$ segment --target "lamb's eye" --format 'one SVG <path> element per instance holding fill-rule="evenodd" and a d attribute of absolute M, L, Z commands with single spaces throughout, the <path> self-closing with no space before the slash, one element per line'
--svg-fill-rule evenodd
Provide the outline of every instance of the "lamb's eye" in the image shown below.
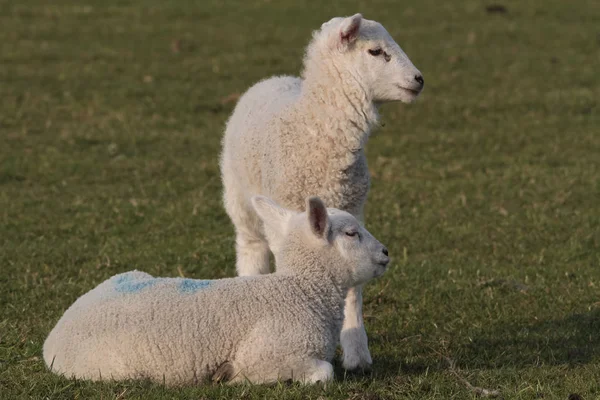
<path fill-rule="evenodd" d="M 373 56 L 378 56 L 382 54 L 383 54 L 383 50 L 381 48 L 377 48 L 375 49 L 369 49 L 368 52 Z"/>
<path fill-rule="evenodd" d="M 346 234 L 347 236 L 354 237 L 358 235 L 358 232 L 354 231 L 350 231 L 346 232 Z"/>

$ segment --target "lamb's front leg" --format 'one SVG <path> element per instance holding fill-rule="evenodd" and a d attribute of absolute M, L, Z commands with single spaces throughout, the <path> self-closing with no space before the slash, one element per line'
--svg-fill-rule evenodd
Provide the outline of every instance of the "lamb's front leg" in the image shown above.
<path fill-rule="evenodd" d="M 372 359 L 368 347 L 368 341 L 364 325 L 362 313 L 362 287 L 358 286 L 349 290 L 345 302 L 345 316 L 340 340 L 343 351 L 343 368 L 347 370 L 368 369 L 372 366 Z"/>
<path fill-rule="evenodd" d="M 231 384 L 241 383 L 247 381 L 257 384 L 269 384 L 274 382 L 291 380 L 305 384 L 310 384 L 321 383 L 325 385 L 334 379 L 334 372 L 332 364 L 326 361 L 317 359 L 297 359 L 292 357 L 278 363 L 272 360 L 265 359 L 263 363 L 259 362 L 254 364 L 249 368 L 244 366 L 244 362 L 237 361 L 232 363 L 227 363 L 218 369 L 212 380 L 223 381 L 221 372 L 225 372 L 226 379 L 223 380 Z"/>
<path fill-rule="evenodd" d="M 307 384 L 321 383 L 325 385 L 334 379 L 334 372 L 332 364 L 326 361 L 314 359 L 303 362 L 305 364 L 296 369 L 297 373 L 292 379 Z"/>

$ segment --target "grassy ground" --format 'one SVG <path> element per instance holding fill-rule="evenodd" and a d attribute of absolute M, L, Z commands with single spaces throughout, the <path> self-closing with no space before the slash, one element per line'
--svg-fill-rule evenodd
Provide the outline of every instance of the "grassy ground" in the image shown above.
<path fill-rule="evenodd" d="M 505 399 L 565 398 L 576 393 L 587 399 L 600 397 L 600 23 L 600 6 L 596 0 L 505 1 L 505 11 L 488 12 L 486 1 L 354 1 L 350 2 L 236 1 L 83 0 L 78 2 L 30 0 L 26 2 L 0 1 L 0 398 L 17 398 L 201 398 L 464 399 L 476 396 L 460 378 L 478 386 L 500 390 Z M 368 228 L 389 247 L 393 260 L 389 273 L 367 288 L 365 313 L 375 365 L 371 376 L 347 378 L 338 370 L 338 381 L 326 389 L 283 385 L 274 387 L 194 387 L 171 389 L 145 382 L 90 384 L 50 375 L 40 358 L 43 341 L 64 310 L 79 296 L 113 274 L 136 268 L 158 275 L 216 278 L 234 275 L 233 229 L 220 203 L 220 183 L 217 160 L 224 123 L 234 106 L 234 97 L 261 78 L 275 74 L 297 74 L 310 32 L 332 16 L 358 12 L 383 23 L 423 73 L 427 89 L 415 105 L 390 104 L 381 109 L 385 126 L 369 141 L 368 154 L 373 180 L 366 217 Z M 456 362 L 453 374 L 446 359 Z"/>

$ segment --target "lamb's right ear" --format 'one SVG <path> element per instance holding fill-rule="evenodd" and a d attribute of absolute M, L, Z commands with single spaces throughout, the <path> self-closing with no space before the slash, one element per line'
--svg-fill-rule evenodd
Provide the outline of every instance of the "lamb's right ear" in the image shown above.
<path fill-rule="evenodd" d="M 341 23 L 339 33 L 339 39 L 342 45 L 346 46 L 355 41 L 358 37 L 359 32 L 362 20 L 362 14 L 358 13 L 350 17 L 344 19 Z"/>
<path fill-rule="evenodd" d="M 283 235 L 288 222 L 293 213 L 293 212 L 277 205 L 273 200 L 263 196 L 254 196 L 251 200 L 253 206 L 256 212 L 265 225 L 269 227 L 270 230 L 275 231 L 276 234 Z"/>
<path fill-rule="evenodd" d="M 330 227 L 330 223 L 329 218 L 326 207 L 320 198 L 316 197 L 309 197 L 307 201 L 306 207 L 310 226 L 312 233 L 319 238 L 327 240 L 329 232 Z"/>

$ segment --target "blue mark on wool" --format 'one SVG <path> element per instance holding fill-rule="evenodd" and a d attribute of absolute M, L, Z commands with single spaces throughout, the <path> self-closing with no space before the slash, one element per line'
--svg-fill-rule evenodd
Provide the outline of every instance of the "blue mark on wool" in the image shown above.
<path fill-rule="evenodd" d="M 152 286 L 156 283 L 157 279 L 153 278 L 149 278 L 139 279 L 134 280 L 130 275 L 126 274 L 118 277 L 115 281 L 115 291 L 123 293 L 135 293 Z"/>
<path fill-rule="evenodd" d="M 203 280 L 187 279 L 185 278 L 180 280 L 179 287 L 179 291 L 186 293 L 193 293 L 201 289 L 204 289 L 212 284 L 212 280 Z"/>
<path fill-rule="evenodd" d="M 184 278 L 157 278 L 141 275 L 143 276 L 138 275 L 135 273 L 125 273 L 118 276 L 113 279 L 115 290 L 120 293 L 125 293 L 129 294 L 133 293 L 137 293 L 145 289 L 159 284 L 176 289 L 181 293 L 189 294 L 194 293 L 211 285 L 213 281 L 209 280 L 200 280 Z"/>

